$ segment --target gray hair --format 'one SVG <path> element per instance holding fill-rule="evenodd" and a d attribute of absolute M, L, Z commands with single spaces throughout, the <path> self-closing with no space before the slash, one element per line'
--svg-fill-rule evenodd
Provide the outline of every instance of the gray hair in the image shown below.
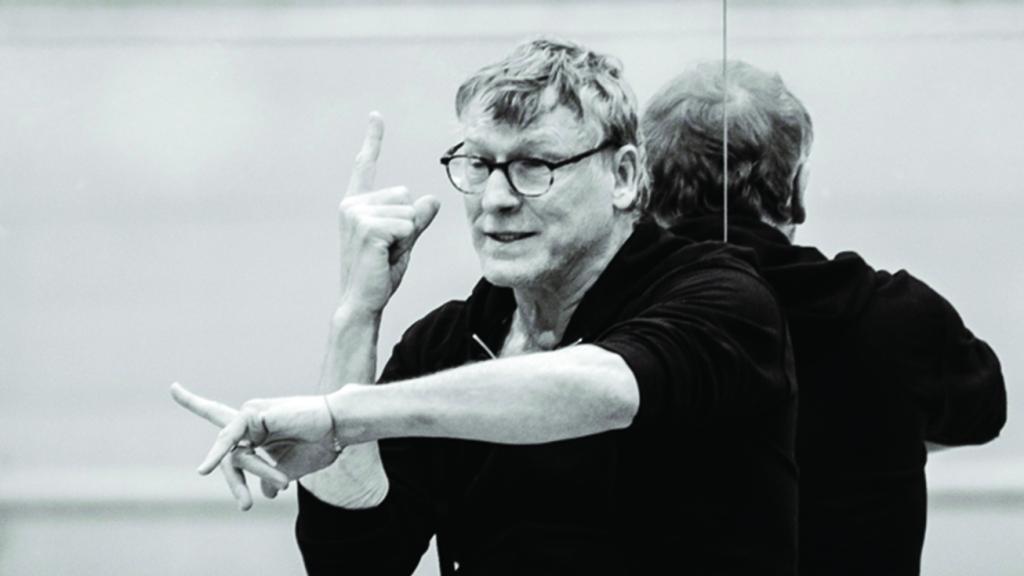
<path fill-rule="evenodd" d="M 639 128 L 637 99 L 623 76 L 623 67 L 619 59 L 592 51 L 572 42 L 548 38 L 540 38 L 521 43 L 504 59 L 481 69 L 470 77 L 459 87 L 456 98 L 456 112 L 460 120 L 471 105 L 478 104 L 493 120 L 519 128 L 526 128 L 544 114 L 560 106 L 572 111 L 579 120 L 596 126 L 605 140 L 617 146 L 632 144 L 638 147 L 637 187 L 638 195 L 633 207 L 643 212 L 647 202 L 645 161 Z"/>
<path fill-rule="evenodd" d="M 813 129 L 810 116 L 800 101 L 788 90 L 780 77 L 740 61 L 727 62 L 728 87 L 723 85 L 722 65 L 719 61 L 700 64 L 670 81 L 650 101 L 642 119 L 642 132 L 648 144 L 648 163 L 652 192 L 649 209 L 662 224 L 671 225 L 686 217 L 722 213 L 723 179 L 722 156 L 723 106 L 727 107 L 728 119 L 729 212 L 767 218 L 777 224 L 800 223 L 804 218 L 802 206 L 792 201 L 798 175 L 813 142 Z"/>

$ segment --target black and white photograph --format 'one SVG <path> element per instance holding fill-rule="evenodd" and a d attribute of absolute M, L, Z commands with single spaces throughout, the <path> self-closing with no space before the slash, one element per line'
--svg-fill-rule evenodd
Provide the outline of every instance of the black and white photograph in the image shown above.
<path fill-rule="evenodd" d="M 1007 0 L 0 0 L 0 575 L 145 575 L 626 576 L 681 574 L 727 576 L 1020 576 L 1024 562 L 1024 406 L 1016 399 L 1024 349 L 1024 269 L 1017 234 L 1024 226 L 1024 2 Z"/>

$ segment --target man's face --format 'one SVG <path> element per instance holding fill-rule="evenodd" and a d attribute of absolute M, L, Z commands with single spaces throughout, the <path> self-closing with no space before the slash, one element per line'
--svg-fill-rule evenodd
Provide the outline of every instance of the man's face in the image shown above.
<path fill-rule="evenodd" d="M 578 282 L 577 276 L 588 271 L 607 249 L 615 210 L 612 199 L 616 181 L 611 164 L 605 156 L 614 152 L 606 151 L 555 170 L 552 187 L 542 196 L 525 197 L 515 192 L 500 169 L 492 172 L 483 193 L 465 196 L 465 207 L 484 278 L 493 284 L 506 287 L 556 290 L 566 282 Z M 465 144 L 460 153 L 476 155 L 499 162 L 523 158 L 537 158 L 555 162 L 588 150 L 599 144 L 598 129 L 583 125 L 569 109 L 558 107 L 539 118 L 524 130 L 495 121 L 477 107 L 472 107 L 464 113 Z"/>

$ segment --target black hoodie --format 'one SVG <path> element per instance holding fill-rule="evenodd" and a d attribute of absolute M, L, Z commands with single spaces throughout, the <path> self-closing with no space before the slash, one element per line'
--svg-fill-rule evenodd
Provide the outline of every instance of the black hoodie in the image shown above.
<path fill-rule="evenodd" d="M 409 575 L 414 570 L 432 534 L 438 533 L 443 570 L 458 561 L 460 574 L 486 576 L 614 576 L 663 574 L 794 575 L 796 558 L 796 472 L 793 457 L 795 385 L 782 317 L 768 287 L 744 258 L 751 255 L 721 244 L 693 244 L 649 225 L 640 225 L 579 303 L 560 345 L 593 344 L 619 354 L 635 374 L 640 394 L 640 408 L 630 428 L 575 439 L 536 445 L 506 445 L 446 439 L 398 439 L 381 441 L 382 459 L 392 487 L 382 505 L 370 510 L 343 510 L 320 501 L 300 487 L 297 536 L 309 574 Z M 511 290 L 480 281 L 467 301 L 451 301 L 412 326 L 395 348 L 381 379 L 387 382 L 488 359 L 474 333 L 492 350 L 500 350 L 515 304 Z"/>
<path fill-rule="evenodd" d="M 814 248 L 794 245 L 778 230 L 753 218 L 730 216 L 729 243 L 755 250 L 761 274 L 773 288 L 789 322 L 799 386 L 797 459 L 800 470 L 800 573 L 806 575 L 918 575 L 926 518 L 925 441 L 948 445 L 980 444 L 997 437 L 1006 419 L 1006 395 L 999 363 L 989 345 L 973 336 L 954 309 L 943 297 L 907 272 L 876 271 L 854 252 L 843 252 L 830 260 Z M 722 218 L 718 215 L 684 220 L 672 232 L 697 240 L 722 239 Z"/>

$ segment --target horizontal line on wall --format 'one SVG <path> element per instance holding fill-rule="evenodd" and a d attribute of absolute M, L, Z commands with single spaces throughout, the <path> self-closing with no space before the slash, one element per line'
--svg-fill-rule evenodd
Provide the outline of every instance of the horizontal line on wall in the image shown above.
<path fill-rule="evenodd" d="M 291 38 L 245 37 L 162 37 L 158 36 L 136 37 L 110 37 L 26 38 L 0 39 L 0 46 L 40 49 L 64 49 L 80 47 L 187 46 L 215 45 L 249 47 L 273 47 L 346 46 L 358 43 L 363 45 L 404 43 L 413 44 L 437 44 L 459 42 L 492 42 L 513 43 L 529 35 L 525 33 L 508 33 L 482 36 L 451 35 L 447 36 L 419 35 L 356 37 L 313 37 Z M 840 36 L 810 35 L 780 37 L 774 36 L 742 36 L 733 38 L 732 45 L 769 44 L 814 44 L 818 45 L 883 43 L 906 44 L 927 42 L 938 43 L 991 41 L 1024 41 L 1024 31 L 980 31 L 967 34 L 943 33 L 924 34 Z M 679 35 L 675 32 L 659 31 L 634 31 L 628 32 L 588 31 L 577 34 L 591 40 L 670 40 Z M 718 31 L 700 31 L 700 37 L 717 37 Z"/>
<path fill-rule="evenodd" d="M 718 1 L 693 3 L 585 4 L 541 4 L 479 5 L 457 4 L 382 6 L 225 7 L 63 8 L 0 8 L 0 44 L 34 46 L 169 44 L 314 45 L 387 40 L 417 42 L 515 39 L 545 33 L 569 37 L 674 38 L 718 36 L 721 32 L 720 5 Z M 921 6 L 899 5 L 763 7 L 745 6 L 730 10 L 730 43 L 758 42 L 814 43 L 901 41 L 1017 40 L 1024 37 L 1024 6 L 1003 4 L 977 5 L 942 4 Z"/>
<path fill-rule="evenodd" d="M 0 481 L 0 515 L 63 516 L 71 515 L 123 517 L 128 516 L 220 516 L 239 513 L 219 472 L 204 478 L 183 467 L 161 468 L 89 469 L 9 469 Z M 992 509 L 1024 511 L 1024 466 L 1014 463 L 981 461 L 976 463 L 940 463 L 929 475 L 929 505 L 937 509 Z M 250 482 L 255 504 L 249 514 L 292 515 L 295 509 L 294 485 L 274 500 L 267 500 L 260 494 L 257 482 Z"/>

